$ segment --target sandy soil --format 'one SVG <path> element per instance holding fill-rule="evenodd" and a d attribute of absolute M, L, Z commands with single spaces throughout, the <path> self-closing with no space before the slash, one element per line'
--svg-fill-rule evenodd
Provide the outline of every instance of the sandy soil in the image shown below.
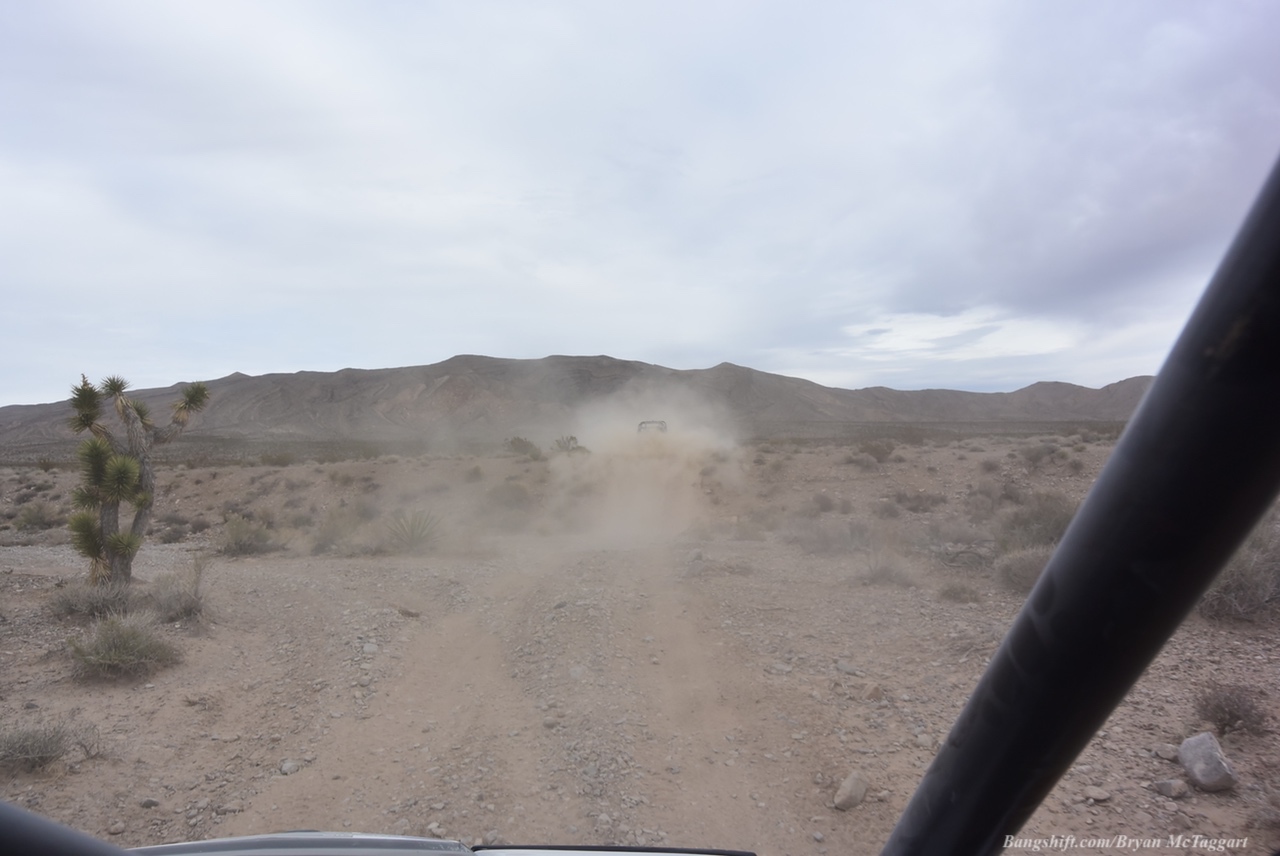
<path fill-rule="evenodd" d="M 77 680 L 64 640 L 84 631 L 85 621 L 53 618 L 49 604 L 61 586 L 84 572 L 60 529 L 19 533 L 13 514 L 0 555 L 0 719 L 8 728 L 62 719 L 95 725 L 101 740 L 92 758 L 77 751 L 39 771 L 3 770 L 0 793 L 6 799 L 126 846 L 300 828 L 390 832 L 483 842 L 681 845 L 749 849 L 765 854 L 877 853 L 1021 602 L 991 568 L 992 540 L 1004 509 L 973 500 L 991 482 L 1082 497 L 1109 451 L 1109 442 L 1056 438 L 1063 451 L 1034 466 L 1019 449 L 1040 439 L 986 437 L 900 447 L 881 465 L 846 463 L 857 448 L 776 443 L 743 447 L 703 436 L 641 449 L 606 448 L 539 461 L 512 455 L 181 468 L 161 474 L 160 522 L 135 565 L 140 586 L 205 554 L 205 617 L 162 628 L 182 648 L 183 662 L 139 680 Z M 1247 683 L 1280 699 L 1280 649 L 1274 621 L 1223 625 L 1192 617 L 1030 822 L 1025 836 L 1168 838 L 1179 833 L 1250 839 L 1244 853 L 1280 846 L 1275 828 L 1260 825 L 1280 768 L 1276 734 L 1232 733 L 1222 742 L 1242 781 L 1232 792 L 1165 799 L 1150 784 L 1182 772 L 1155 752 L 1202 729 L 1192 701 L 1210 678 Z M 5 509 L 33 501 L 64 502 L 75 473 L 31 469 L 0 471 Z M 390 555 L 385 526 L 396 509 L 429 509 L 441 518 L 440 540 L 422 555 Z M 225 519 L 237 515 L 261 526 L 280 549 L 241 557 L 224 556 Z M 855 769 L 872 781 L 866 801 L 847 812 L 831 807 L 835 789 Z M 923 491 L 944 497 L 929 511 L 901 510 Z M 967 586 L 975 602 L 953 599 L 956 584 Z"/>

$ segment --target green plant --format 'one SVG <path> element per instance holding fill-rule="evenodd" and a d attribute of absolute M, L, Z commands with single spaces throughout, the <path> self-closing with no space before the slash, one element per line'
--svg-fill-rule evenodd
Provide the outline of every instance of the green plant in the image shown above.
<path fill-rule="evenodd" d="M 269 534 L 264 526 L 237 514 L 233 514 L 227 518 L 220 550 L 223 555 L 236 556 L 259 554 L 271 551 L 274 547 Z"/>
<path fill-rule="evenodd" d="M 1052 555 L 1053 549 L 1047 546 L 1034 546 L 1017 550 L 1002 557 L 995 566 L 996 573 L 1001 582 L 1013 592 L 1025 595 L 1031 591 Z"/>
<path fill-rule="evenodd" d="M 164 666 L 177 662 L 180 658 L 177 648 L 159 635 L 153 617 L 144 613 L 133 613 L 126 616 L 112 616 L 99 620 L 84 638 L 67 640 L 79 674 L 83 677 L 114 677 L 146 675 Z"/>
<path fill-rule="evenodd" d="M 155 477 L 152 459 L 152 447 L 174 441 L 188 425 L 190 416 L 206 407 L 209 391 L 202 383 L 188 386 L 173 407 L 169 424 L 157 428 L 145 403 L 127 397 L 128 382 L 119 377 L 109 377 L 96 387 L 83 376 L 80 384 L 73 388 L 70 402 L 75 415 L 68 422 L 75 433 L 91 433 L 77 451 L 82 478 L 72 497 L 78 511 L 69 521 L 72 543 L 80 554 L 90 560 L 90 579 L 94 582 L 130 582 L 133 562 L 151 519 L 155 492 Z M 109 403 L 124 434 L 111 430 L 102 420 L 102 410 Z M 120 508 L 123 503 L 133 507 L 133 517 L 128 530 L 121 529 Z"/>
<path fill-rule="evenodd" d="M 1195 711 L 1200 718 L 1212 724 L 1221 736 L 1233 731 L 1246 731 L 1258 734 L 1265 733 L 1268 715 L 1264 692 L 1256 688 L 1239 684 L 1222 683 L 1211 679 L 1195 698 Z"/>
<path fill-rule="evenodd" d="M 0 732 L 0 766 L 30 771 L 42 768 L 63 757 L 74 748 L 79 748 L 86 758 L 97 756 L 99 741 L 97 727 L 77 724 L 67 721 L 55 721 L 27 727 L 12 727 Z"/>
<path fill-rule="evenodd" d="M 423 551 L 432 547 L 438 539 L 440 521 L 435 515 L 424 511 L 414 511 L 410 513 L 396 512 L 387 524 L 387 541 L 389 549 L 398 553 L 414 553 Z"/>

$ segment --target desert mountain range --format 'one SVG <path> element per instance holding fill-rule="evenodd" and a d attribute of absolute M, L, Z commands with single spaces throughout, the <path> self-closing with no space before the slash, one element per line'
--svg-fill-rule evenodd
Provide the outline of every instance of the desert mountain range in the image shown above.
<path fill-rule="evenodd" d="M 1059 382 L 1040 382 L 1009 393 L 980 393 L 949 390 L 900 391 L 882 387 L 845 390 L 726 363 L 708 369 L 681 370 L 605 356 L 557 356 L 528 360 L 462 355 L 428 366 L 250 376 L 238 373 L 207 382 L 211 393 L 210 407 L 195 418 L 186 436 L 260 442 L 285 441 L 486 442 L 520 434 L 543 443 L 561 435 L 589 433 L 583 413 L 606 413 L 623 423 L 661 418 L 680 428 L 682 422 L 710 423 L 739 437 L 782 436 L 832 437 L 843 435 L 855 423 L 1007 423 L 1124 421 L 1132 414 L 1153 378 L 1135 377 L 1095 389 Z M 0 447 L 29 446 L 70 440 L 67 403 L 0 407 Z M 182 384 L 134 392 L 160 415 Z"/>

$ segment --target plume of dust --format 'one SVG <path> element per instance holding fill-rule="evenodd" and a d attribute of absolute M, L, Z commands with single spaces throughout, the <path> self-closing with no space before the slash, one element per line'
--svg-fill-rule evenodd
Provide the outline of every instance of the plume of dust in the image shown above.
<path fill-rule="evenodd" d="M 631 390 L 583 406 L 574 414 L 574 435 L 587 452 L 554 455 L 551 464 L 554 512 L 568 528 L 595 548 L 638 546 L 666 541 L 714 517 L 716 492 L 741 481 L 740 457 L 733 424 L 726 413 L 683 390 Z M 637 431 L 640 421 L 665 420 L 668 431 Z"/>

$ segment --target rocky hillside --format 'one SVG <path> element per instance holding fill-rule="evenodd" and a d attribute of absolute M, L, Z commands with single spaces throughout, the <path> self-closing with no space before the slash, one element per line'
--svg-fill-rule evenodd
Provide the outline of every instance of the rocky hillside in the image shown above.
<path fill-rule="evenodd" d="M 246 376 L 238 373 L 209 382 L 213 404 L 195 420 L 187 436 L 255 441 L 333 441 L 406 442 L 487 441 L 517 434 L 545 438 L 580 432 L 583 411 L 608 406 L 619 421 L 654 419 L 711 421 L 739 436 L 839 436 L 852 423 L 1004 423 L 1126 420 L 1152 380 L 1137 376 L 1096 390 L 1064 383 L 1038 383 L 1011 393 L 977 393 L 946 390 L 899 391 L 881 387 L 847 391 L 726 363 L 704 370 L 678 370 L 605 356 L 552 356 L 534 361 L 460 355 L 437 364 L 416 367 Z M 0 446 L 10 447 L 68 440 L 66 403 L 0 407 Z M 158 413 L 174 396 L 174 388 L 138 391 L 138 397 L 153 402 Z"/>

